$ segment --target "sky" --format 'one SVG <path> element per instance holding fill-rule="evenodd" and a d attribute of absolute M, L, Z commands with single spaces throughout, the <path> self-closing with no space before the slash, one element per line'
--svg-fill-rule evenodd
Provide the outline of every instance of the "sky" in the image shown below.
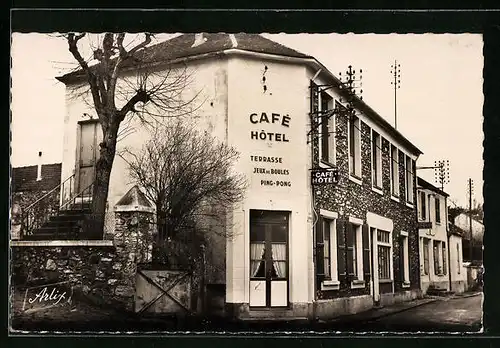
<path fill-rule="evenodd" d="M 397 91 L 397 129 L 423 152 L 416 166 L 433 166 L 436 160 L 449 160 L 450 182 L 443 188 L 457 205 L 467 205 L 467 181 L 470 177 L 474 182 L 474 199 L 479 203 L 483 202 L 482 193 L 483 146 L 482 117 L 483 95 L 482 90 L 483 44 L 481 35 L 472 34 L 263 34 L 268 38 L 316 58 L 336 76 L 350 65 L 355 69 L 362 69 L 363 100 L 394 126 L 394 91 L 392 81 L 391 66 L 396 60 L 400 67 L 400 87 Z M 44 163 L 55 163 L 62 161 L 63 122 L 65 111 L 64 86 L 54 78 L 71 70 L 75 65 L 64 40 L 56 35 L 13 33 L 12 38 L 12 82 L 11 165 L 15 167 L 36 164 L 38 152 L 42 150 Z M 417 174 L 434 185 L 434 170 L 422 169 Z M 176 34 L 160 34 L 154 41 L 162 41 Z M 84 45 L 89 47 L 96 43 L 90 39 Z M 133 34 L 130 40 L 138 40 Z M 91 54 L 88 48 L 84 56 Z"/>

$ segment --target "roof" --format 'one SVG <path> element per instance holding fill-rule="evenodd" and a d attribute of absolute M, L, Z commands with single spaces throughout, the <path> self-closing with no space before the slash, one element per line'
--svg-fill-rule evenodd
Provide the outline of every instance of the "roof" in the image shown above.
<path fill-rule="evenodd" d="M 423 188 L 428 189 L 441 195 L 445 197 L 449 197 L 449 194 L 448 194 L 442 190 L 431 184 L 420 177 L 417 177 L 417 185 Z"/>
<path fill-rule="evenodd" d="M 252 34 L 240 33 L 236 34 L 214 33 L 203 33 L 202 44 L 195 45 L 197 34 L 184 34 L 154 45 L 149 46 L 137 52 L 134 57 L 142 62 L 140 64 L 149 64 L 167 62 L 178 59 L 191 57 L 209 53 L 220 53 L 229 49 L 237 49 L 246 51 L 271 54 L 281 56 L 304 58 L 312 58 L 312 57 L 275 42 L 257 34 Z M 70 83 L 84 76 L 84 72 L 81 69 L 56 78 L 63 83 Z M 124 68 L 132 66 L 136 63 L 132 58 L 122 64 Z"/>
<path fill-rule="evenodd" d="M 48 191 L 59 185 L 61 181 L 61 163 L 57 163 L 53 164 L 43 164 L 41 170 L 41 180 L 37 181 L 37 173 L 38 167 L 37 165 L 13 168 L 12 169 L 12 192 L 35 191 Z"/>
<path fill-rule="evenodd" d="M 191 33 L 181 35 L 157 44 L 146 47 L 135 54 L 134 59 L 130 59 L 123 63 L 124 68 L 133 67 L 138 60 L 142 65 L 162 63 L 166 63 L 180 59 L 194 58 L 203 55 L 215 56 L 231 49 L 236 49 L 242 51 L 262 53 L 279 56 L 303 59 L 305 64 L 313 64 L 315 68 L 319 67 L 327 73 L 338 87 L 342 82 L 315 58 L 268 39 L 258 34 L 239 33 L 235 34 L 221 33 L 209 33 L 195 34 Z M 355 106 L 368 115 L 377 124 L 405 146 L 417 156 L 424 153 L 399 132 L 388 122 L 362 100 L 355 97 Z M 82 70 L 78 70 L 56 78 L 66 84 L 75 83 L 85 76 Z M 343 90 L 338 91 L 342 93 L 347 93 Z"/>
<path fill-rule="evenodd" d="M 463 236 L 467 236 L 467 232 L 461 228 L 450 222 L 449 225 L 449 234 L 450 234 L 462 237 Z"/>
<path fill-rule="evenodd" d="M 116 206 L 135 208 L 152 208 L 151 204 L 145 196 L 144 193 L 142 193 L 137 185 L 134 185 L 116 204 Z"/>

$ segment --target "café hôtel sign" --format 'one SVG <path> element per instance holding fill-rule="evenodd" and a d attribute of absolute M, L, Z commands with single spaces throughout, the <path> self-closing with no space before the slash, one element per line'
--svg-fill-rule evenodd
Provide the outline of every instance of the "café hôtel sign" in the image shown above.
<path fill-rule="evenodd" d="M 339 179 L 339 174 L 337 169 L 335 168 L 322 168 L 318 169 L 315 169 L 311 170 L 311 182 L 313 186 L 316 185 L 333 184 L 337 184 Z"/>

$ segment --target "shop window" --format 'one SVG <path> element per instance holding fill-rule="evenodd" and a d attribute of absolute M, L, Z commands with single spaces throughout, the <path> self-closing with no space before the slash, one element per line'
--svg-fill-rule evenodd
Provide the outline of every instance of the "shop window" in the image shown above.
<path fill-rule="evenodd" d="M 361 124 L 359 118 L 353 115 L 349 116 L 349 171 L 350 175 L 357 178 L 361 178 L 361 135 L 360 137 Z"/>
<path fill-rule="evenodd" d="M 378 188 L 382 188 L 382 166 L 381 157 L 382 159 L 381 152 L 381 136 L 376 131 L 372 130 L 372 144 L 371 148 L 372 154 L 372 182 L 374 187 Z"/>
<path fill-rule="evenodd" d="M 396 146 L 392 145 L 391 146 L 390 154 L 391 172 L 391 192 L 394 197 L 399 197 L 399 167 L 398 150 Z"/>
<path fill-rule="evenodd" d="M 392 280 L 391 273 L 391 249 L 390 232 L 385 231 L 381 230 L 377 230 L 377 246 L 378 256 L 379 276 L 379 280 Z"/>

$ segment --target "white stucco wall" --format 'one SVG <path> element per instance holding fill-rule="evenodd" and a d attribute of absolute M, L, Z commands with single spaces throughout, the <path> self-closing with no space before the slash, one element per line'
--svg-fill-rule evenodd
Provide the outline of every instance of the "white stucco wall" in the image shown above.
<path fill-rule="evenodd" d="M 455 235 L 451 235 L 449 239 L 450 251 L 450 273 L 452 282 L 456 282 L 460 281 L 465 282 L 467 279 L 467 275 L 466 269 L 463 265 L 462 252 L 462 238 Z"/>
<path fill-rule="evenodd" d="M 202 131 L 206 130 L 223 139 L 225 138 L 225 125 L 227 86 L 226 81 L 225 60 L 204 60 L 202 65 L 195 61 L 189 65 L 187 72 L 189 76 L 189 83 L 183 92 L 183 100 L 189 100 L 196 96 L 196 98 L 189 106 L 194 109 L 190 114 L 183 116 L 185 121 Z M 89 119 L 82 115 L 86 113 L 96 117 L 96 113 L 87 94 L 85 99 L 81 92 L 88 88 L 85 84 L 81 86 L 68 86 L 66 90 L 66 115 L 64 121 L 64 139 L 62 173 L 62 181 L 74 174 L 77 154 L 78 121 Z M 127 163 L 120 156 L 115 156 L 109 187 L 108 203 L 111 210 L 118 200 L 134 185 L 129 176 Z M 120 129 L 124 128 L 130 118 L 129 129 L 133 129 L 132 133 L 117 142 L 117 154 L 126 149 L 138 152 L 151 135 L 135 115 L 130 115 L 122 124 Z M 152 85 L 164 77 L 164 72 L 152 77 Z M 116 107 L 121 107 L 123 103 L 119 99 Z M 160 121 L 170 121 L 171 119 L 155 118 Z M 119 84 L 123 88 L 124 84 L 122 79 Z M 176 71 L 181 71 L 185 68 L 181 67 Z"/>
<path fill-rule="evenodd" d="M 289 250 L 289 301 L 293 303 L 303 303 L 311 301 L 309 274 L 311 270 L 312 258 L 312 220 L 308 219 L 311 204 L 309 180 L 310 155 L 306 140 L 308 120 L 308 105 L 305 97 L 308 93 L 308 82 L 304 66 L 235 57 L 229 59 L 228 76 L 228 87 L 229 143 L 237 148 L 242 154 L 235 170 L 248 174 L 249 187 L 245 199 L 232 217 L 236 234 L 235 238 L 228 243 L 227 266 L 227 288 L 226 301 L 234 303 L 249 303 L 249 215 L 251 209 L 276 210 L 290 211 Z M 262 131 L 281 134 L 289 142 L 252 139 L 251 131 L 261 133 Z M 266 163 L 253 161 L 250 156 L 266 156 L 282 158 L 282 163 Z M 253 173 L 255 168 L 288 170 L 288 175 Z M 275 123 L 251 123 L 250 114 L 254 122 L 261 119 L 262 113 L 266 113 L 270 121 L 273 113 L 277 114 Z M 290 182 L 291 186 L 265 185 L 262 180 Z M 283 116 L 290 117 L 285 122 L 288 126 L 282 124 Z M 261 79 L 266 76 L 265 84 Z M 262 87 L 266 84 L 267 90 Z"/>
<path fill-rule="evenodd" d="M 449 280 L 450 264 L 448 248 L 449 249 L 447 231 L 447 209 L 446 200 L 444 196 L 437 194 L 431 190 L 419 187 L 418 192 L 425 192 L 426 200 L 426 216 L 425 220 L 422 220 L 420 211 L 421 207 L 420 197 L 420 193 L 417 194 L 418 208 L 418 221 L 421 222 L 425 221 L 432 222 L 432 229 L 419 229 L 420 262 L 421 280 L 423 289 L 427 289 L 428 286 L 433 283 L 440 283 L 442 287 L 444 284 L 449 290 Z M 435 274 L 433 245 L 434 241 L 444 242 L 446 245 L 446 265 L 447 267 L 446 274 Z M 423 238 L 429 239 L 429 275 L 424 274 L 424 249 Z M 435 198 L 438 198 L 440 202 L 440 222 L 436 222 L 435 207 L 436 209 Z M 439 255 L 442 264 L 442 252 L 440 249 Z"/>

